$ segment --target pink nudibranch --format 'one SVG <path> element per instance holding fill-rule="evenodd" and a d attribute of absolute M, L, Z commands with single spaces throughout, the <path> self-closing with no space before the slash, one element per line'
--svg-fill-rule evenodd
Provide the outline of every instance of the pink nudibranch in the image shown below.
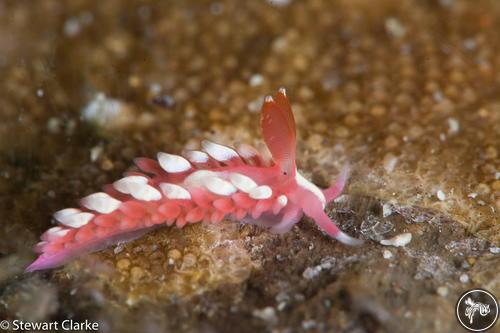
<path fill-rule="evenodd" d="M 80 208 L 69 208 L 58 211 L 53 215 L 59 226 L 48 229 L 34 249 L 41 255 L 25 270 L 32 271 L 56 267 L 82 254 L 99 250 L 121 241 L 131 240 L 160 225 L 175 225 L 180 228 L 188 224 L 198 222 L 217 223 L 226 218 L 267 227 L 273 232 L 283 233 L 291 229 L 304 214 L 312 218 L 323 231 L 345 244 L 358 245 L 363 242 L 345 234 L 332 222 L 324 211 L 326 203 L 336 198 L 343 190 L 347 176 L 346 169 L 333 186 L 322 191 L 296 170 L 295 156 L 296 136 L 295 120 L 285 91 L 282 87 L 275 97 L 267 96 L 262 107 L 261 124 L 263 136 L 272 157 L 268 159 L 256 149 L 247 145 L 241 145 L 236 150 L 213 142 L 202 141 L 203 151 L 187 151 L 181 156 L 158 152 L 157 160 L 142 158 L 136 159 L 136 164 L 144 172 L 129 172 L 123 178 L 105 187 L 104 191 L 90 195 L 80 200 Z"/>

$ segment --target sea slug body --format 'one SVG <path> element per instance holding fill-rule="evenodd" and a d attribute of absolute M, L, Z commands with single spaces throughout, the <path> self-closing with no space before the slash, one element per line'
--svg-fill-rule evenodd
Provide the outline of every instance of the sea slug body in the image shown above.
<path fill-rule="evenodd" d="M 304 214 L 312 218 L 325 233 L 346 244 L 357 245 L 362 241 L 350 237 L 338 229 L 324 211 L 325 205 L 340 195 L 346 182 L 347 172 L 343 173 L 332 187 L 321 190 L 297 172 L 295 160 L 296 135 L 295 122 L 285 90 L 281 88 L 275 97 L 267 96 L 262 107 L 261 126 L 264 139 L 271 154 L 271 159 L 249 145 L 242 145 L 236 149 L 208 141 L 202 141 L 203 151 L 188 151 L 181 156 L 160 152 L 156 160 L 141 158 L 134 160 L 142 172 L 132 172 L 110 185 L 105 186 L 104 190 L 87 196 L 81 200 L 79 208 L 66 208 L 55 213 L 54 218 L 60 225 L 47 229 L 34 249 L 40 256 L 25 270 L 32 271 L 56 267 L 82 254 L 102 249 L 118 242 L 134 239 L 160 225 L 175 225 L 181 229 L 187 224 L 199 222 L 216 223 L 228 218 L 245 223 L 251 223 L 269 228 L 272 232 L 283 233 L 291 229 L 295 223 L 299 222 Z"/>

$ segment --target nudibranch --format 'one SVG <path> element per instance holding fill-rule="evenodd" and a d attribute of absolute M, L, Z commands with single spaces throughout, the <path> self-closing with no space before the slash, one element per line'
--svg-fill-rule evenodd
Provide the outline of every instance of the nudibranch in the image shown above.
<path fill-rule="evenodd" d="M 41 255 L 25 270 L 32 271 L 56 267 L 82 254 L 103 249 L 113 244 L 136 238 L 160 225 L 183 227 L 188 224 L 199 222 L 214 223 L 227 219 L 264 226 L 276 233 L 283 233 L 291 229 L 305 214 L 313 220 L 325 233 L 346 244 L 359 245 L 362 241 L 351 237 L 339 230 L 324 211 L 325 205 L 342 193 L 348 173 L 343 172 L 332 187 L 321 190 L 298 172 L 296 166 L 296 127 L 294 117 L 285 90 L 281 87 L 275 97 L 267 96 L 264 101 L 261 113 L 261 128 L 264 139 L 271 156 L 267 157 L 252 146 L 242 144 L 236 150 L 220 144 L 208 141 L 202 141 L 203 151 L 187 151 L 182 156 L 159 152 L 156 159 L 139 158 L 134 161 L 142 172 L 130 172 L 112 184 L 105 186 L 103 191 L 92 194 L 81 199 L 79 208 L 67 208 L 56 212 L 53 216 L 58 225 L 47 230 L 34 250 Z"/>

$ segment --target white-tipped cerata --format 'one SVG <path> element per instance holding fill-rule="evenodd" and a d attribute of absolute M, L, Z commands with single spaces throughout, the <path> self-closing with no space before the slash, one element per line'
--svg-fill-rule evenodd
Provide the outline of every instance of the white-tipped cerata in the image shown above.
<path fill-rule="evenodd" d="M 179 199 L 188 200 L 192 199 L 190 194 L 187 190 L 180 186 L 175 184 L 165 183 L 161 183 L 159 186 L 166 198 L 171 199 Z"/>
<path fill-rule="evenodd" d="M 239 156 L 234 150 L 230 148 L 210 141 L 205 140 L 203 141 L 202 142 L 202 146 L 205 151 L 213 158 L 218 161 L 223 162 Z"/>
<path fill-rule="evenodd" d="M 93 210 L 100 213 L 107 214 L 112 212 L 117 209 L 122 202 L 118 200 L 103 192 L 99 192 L 90 195 L 82 199 L 81 200 L 81 204 L 88 209 Z"/>
<path fill-rule="evenodd" d="M 266 96 L 264 99 L 264 102 L 269 103 L 274 101 L 275 100 L 271 97 L 273 96 L 268 96 L 270 95 Z"/>
<path fill-rule="evenodd" d="M 280 94 L 281 92 L 285 97 L 286 95 L 286 89 L 284 87 L 280 87 L 278 90 Z"/>
<path fill-rule="evenodd" d="M 44 235 L 47 241 L 51 241 L 58 238 L 63 237 L 69 232 L 69 229 L 64 228 L 60 227 L 52 227 L 46 231 Z"/>
<path fill-rule="evenodd" d="M 239 190 L 243 192 L 248 193 L 252 190 L 258 186 L 250 177 L 237 173 L 231 173 L 229 178 L 230 178 L 231 183 Z"/>
<path fill-rule="evenodd" d="M 280 195 L 277 199 L 278 203 L 283 207 L 287 205 L 288 201 L 288 197 L 287 199 L 286 195 Z"/>
<path fill-rule="evenodd" d="M 113 183 L 113 187 L 120 192 L 126 194 L 130 194 L 131 190 L 131 186 L 135 184 L 147 184 L 148 180 L 146 177 L 142 176 L 127 176 Z"/>
<path fill-rule="evenodd" d="M 160 200 L 162 196 L 160 192 L 154 187 L 147 184 L 146 184 L 133 183 L 129 185 L 130 191 L 130 195 L 132 195 L 135 199 L 145 201 L 155 201 Z"/>
<path fill-rule="evenodd" d="M 200 151 L 193 150 L 191 151 L 186 151 L 184 154 L 189 161 L 193 163 L 198 164 L 206 163 L 209 161 L 209 157 L 207 153 Z"/>
<path fill-rule="evenodd" d="M 259 155 L 259 151 L 255 148 L 249 145 L 245 144 L 242 144 L 238 146 L 237 151 L 240 156 L 244 158 L 249 159 L 251 158 Z"/>
<path fill-rule="evenodd" d="M 59 222 L 64 225 L 71 228 L 79 228 L 87 224 L 94 216 L 94 214 L 86 212 L 75 213 L 77 214 L 68 215 L 64 216 L 58 219 Z"/>
<path fill-rule="evenodd" d="M 166 171 L 172 173 L 184 172 L 190 169 L 191 165 L 188 160 L 181 156 L 159 152 L 157 156 L 160 166 Z"/>
<path fill-rule="evenodd" d="M 269 186 L 265 185 L 261 186 L 259 186 L 253 189 L 249 192 L 249 195 L 251 198 L 259 200 L 266 199 L 270 198 L 272 195 L 272 190 Z"/>
<path fill-rule="evenodd" d="M 232 194 L 236 192 L 237 190 L 235 186 L 234 186 L 229 182 L 224 180 L 217 177 L 209 177 L 204 180 L 205 187 L 211 192 L 218 195 L 227 196 Z"/>
<path fill-rule="evenodd" d="M 203 187 L 204 185 L 204 179 L 211 177 L 217 177 L 217 175 L 215 172 L 207 170 L 199 170 L 192 173 L 187 177 L 184 180 L 184 184 L 189 187 Z"/>
<path fill-rule="evenodd" d="M 38 243 L 34 246 L 34 251 L 38 253 L 42 253 L 44 248 L 47 244 L 49 244 L 50 243 L 46 241 L 42 241 Z"/>
<path fill-rule="evenodd" d="M 72 215 L 81 212 L 81 210 L 80 209 L 72 208 L 68 208 L 57 211 L 53 215 L 53 216 L 56 220 L 60 221 L 61 218 L 65 216 Z"/>

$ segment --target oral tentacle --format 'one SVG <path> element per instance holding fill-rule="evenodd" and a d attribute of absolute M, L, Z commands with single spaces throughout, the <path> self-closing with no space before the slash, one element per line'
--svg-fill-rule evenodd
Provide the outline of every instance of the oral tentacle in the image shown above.
<path fill-rule="evenodd" d="M 342 170 L 334 185 L 322 191 L 325 197 L 327 203 L 330 202 L 338 197 L 343 191 L 347 181 L 349 174 L 349 165 L 346 165 Z"/>

